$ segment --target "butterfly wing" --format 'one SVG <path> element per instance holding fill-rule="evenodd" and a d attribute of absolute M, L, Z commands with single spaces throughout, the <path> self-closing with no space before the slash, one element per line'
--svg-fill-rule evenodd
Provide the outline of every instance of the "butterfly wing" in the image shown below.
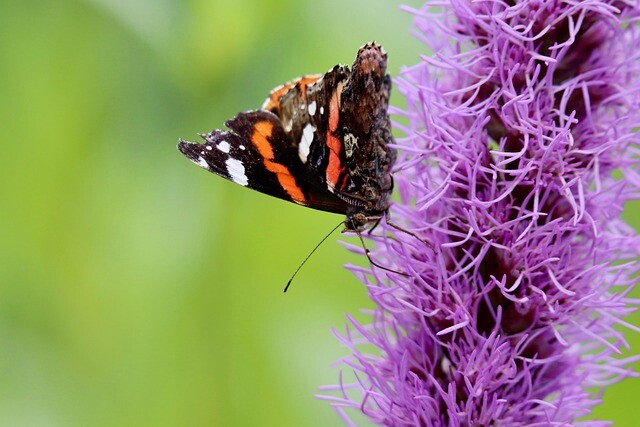
<path fill-rule="evenodd" d="M 321 76 L 306 76 L 275 89 L 265 103 L 264 107 L 275 114 L 281 119 L 284 128 L 296 145 L 298 156 L 309 173 L 315 175 L 325 189 L 332 192 L 350 187 L 349 176 L 345 168 L 346 162 L 345 155 L 338 131 L 340 99 L 342 90 L 349 78 L 349 69 L 345 66 L 336 66 Z"/>
<path fill-rule="evenodd" d="M 386 73 L 386 55 L 380 46 L 373 43 L 361 47 L 351 70 L 345 66 L 336 66 L 323 75 L 306 76 L 274 89 L 265 102 L 262 110 L 241 113 L 226 123 L 229 131 L 216 130 L 204 136 L 205 145 L 180 141 L 179 150 L 199 166 L 239 184 L 285 200 L 320 210 L 346 214 L 349 218 L 359 212 L 366 217 L 377 217 L 388 210 L 393 186 L 391 168 L 395 160 L 395 152 L 387 145 L 393 141 L 387 112 L 391 78 Z"/>
<path fill-rule="evenodd" d="M 395 151 L 387 145 L 393 142 L 390 122 L 387 111 L 391 84 L 390 77 L 386 73 L 386 54 L 379 45 L 372 43 L 364 46 L 359 50 L 351 69 L 345 66 L 336 66 L 321 76 L 306 76 L 275 89 L 263 106 L 279 117 L 285 130 L 296 145 L 299 157 L 309 173 L 317 176 L 325 189 L 355 208 L 364 208 L 367 214 L 376 215 L 387 210 L 390 203 L 389 199 L 393 186 L 391 171 L 395 158 Z"/>
<path fill-rule="evenodd" d="M 336 213 L 346 213 L 346 204 L 326 190 L 314 174 L 309 173 L 297 155 L 293 144 L 289 136 L 285 131 L 279 118 L 269 111 L 260 110 L 241 113 L 225 123 L 229 131 L 215 130 L 208 134 L 202 136 L 206 143 L 201 144 L 184 141 L 179 142 L 178 148 L 184 155 L 199 166 L 236 183 L 275 197 L 313 208 Z"/>

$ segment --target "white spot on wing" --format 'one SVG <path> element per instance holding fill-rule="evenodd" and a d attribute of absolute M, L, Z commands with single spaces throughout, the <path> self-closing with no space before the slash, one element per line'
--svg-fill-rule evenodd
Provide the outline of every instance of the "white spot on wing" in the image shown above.
<path fill-rule="evenodd" d="M 204 158 L 199 156 L 196 162 L 195 163 L 199 165 L 201 167 L 205 169 L 209 169 L 209 165 L 208 164 Z"/>
<path fill-rule="evenodd" d="M 320 108 L 320 114 L 323 115 L 324 113 L 324 108 L 322 105 Z"/>
<path fill-rule="evenodd" d="M 243 145 L 239 145 L 239 149 L 244 150 L 245 150 L 245 146 Z"/>
<path fill-rule="evenodd" d="M 313 140 L 315 129 L 312 125 L 308 124 L 303 129 L 302 135 L 298 149 L 299 151 L 299 156 L 303 163 L 306 163 L 308 155 L 310 151 L 310 146 Z"/>
<path fill-rule="evenodd" d="M 225 163 L 227 168 L 228 175 L 229 174 L 232 181 L 241 185 L 246 186 L 248 183 L 248 179 L 245 174 L 245 170 L 244 166 L 241 161 L 237 160 L 238 159 L 228 158 Z"/>
<path fill-rule="evenodd" d="M 212 150 L 212 146 L 208 145 L 206 146 L 206 150 L 211 151 Z"/>
<path fill-rule="evenodd" d="M 316 112 L 316 101 L 314 101 L 308 105 L 308 109 L 309 115 L 314 116 Z"/>
<path fill-rule="evenodd" d="M 224 140 L 217 144 L 216 148 L 221 151 L 225 153 L 229 153 L 230 149 L 230 144 L 226 141 Z"/>

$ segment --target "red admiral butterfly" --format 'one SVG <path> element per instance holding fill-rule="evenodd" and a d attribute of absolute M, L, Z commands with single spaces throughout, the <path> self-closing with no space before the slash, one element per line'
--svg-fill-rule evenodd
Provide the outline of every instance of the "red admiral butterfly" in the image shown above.
<path fill-rule="evenodd" d="M 180 141 L 178 147 L 185 156 L 201 167 L 243 186 L 311 208 L 346 215 L 346 230 L 360 231 L 371 221 L 377 221 L 389 210 L 393 181 L 390 172 L 395 160 L 395 151 L 387 145 L 393 141 L 387 110 L 391 85 L 390 77 L 386 72 L 387 56 L 381 46 L 371 42 L 359 49 L 351 70 L 346 66 L 336 66 L 323 75 L 304 76 L 277 88 L 272 91 L 260 110 L 243 112 L 225 123 L 229 131 L 216 130 L 200 136 L 206 141 L 202 144 Z"/>
<path fill-rule="evenodd" d="M 356 231 L 364 246 L 360 233 L 368 224 L 373 223 L 372 229 L 388 212 L 393 185 L 391 170 L 396 157 L 395 150 L 388 146 L 393 140 L 388 112 L 391 78 L 386 72 L 387 56 L 381 46 L 371 43 L 360 48 L 352 67 L 337 65 L 323 75 L 304 76 L 274 89 L 259 110 L 243 112 L 225 123 L 230 131 L 216 130 L 200 136 L 206 141 L 202 144 L 180 141 L 177 147 L 186 157 L 203 168 L 243 186 L 311 208 L 346 215 L 345 231 Z M 371 263 L 386 270 L 405 275 L 376 264 L 365 247 L 365 252 Z M 387 221 L 389 225 L 413 235 L 409 232 Z"/>

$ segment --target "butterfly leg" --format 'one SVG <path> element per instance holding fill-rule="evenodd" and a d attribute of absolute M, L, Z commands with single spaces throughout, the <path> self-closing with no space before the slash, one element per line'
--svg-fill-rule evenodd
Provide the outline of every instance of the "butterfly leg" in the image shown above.
<path fill-rule="evenodd" d="M 420 237 L 416 234 L 390 221 L 390 213 L 387 211 L 385 219 L 386 224 L 393 228 L 397 230 L 405 233 L 415 238 L 424 244 L 435 253 L 437 253 L 432 243 Z"/>
<path fill-rule="evenodd" d="M 379 218 L 378 216 L 373 225 L 367 232 L 368 235 L 372 234 L 373 230 L 379 225 L 383 217 L 381 215 Z M 371 219 L 375 219 L 373 218 L 368 218 Z"/>
<path fill-rule="evenodd" d="M 399 271 L 388 268 L 379 264 L 372 259 L 370 251 L 367 247 L 365 243 L 360 230 L 356 226 L 356 225 L 351 217 L 347 218 L 351 223 L 351 231 L 355 231 L 360 241 L 366 256 L 369 260 L 370 264 L 381 269 L 389 272 L 398 274 L 406 277 L 410 277 L 410 275 Z M 345 220 L 345 225 L 347 229 L 349 229 L 349 225 Z"/>

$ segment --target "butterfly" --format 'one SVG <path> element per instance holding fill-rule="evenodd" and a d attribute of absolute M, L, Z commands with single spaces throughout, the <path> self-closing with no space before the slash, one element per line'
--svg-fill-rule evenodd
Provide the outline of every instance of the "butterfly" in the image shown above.
<path fill-rule="evenodd" d="M 205 169 L 245 187 L 310 208 L 345 215 L 344 231 L 355 231 L 360 239 L 367 257 L 372 264 L 387 271 L 407 276 L 407 274 L 382 266 L 373 261 L 360 233 L 368 227 L 371 232 L 383 217 L 388 225 L 415 237 L 433 249 L 430 243 L 388 220 L 393 184 L 391 171 L 396 159 L 396 151 L 389 145 L 394 143 L 388 111 L 392 78 L 386 73 L 387 55 L 381 46 L 373 42 L 365 45 L 359 49 L 352 66 L 337 65 L 324 74 L 303 76 L 273 89 L 259 110 L 241 112 L 224 123 L 228 130 L 214 130 L 207 134 L 202 134 L 203 144 L 179 140 L 178 148 L 188 159 Z M 307 257 L 295 272 L 285 287 L 285 293 L 300 268 L 325 239 L 327 235 Z"/>
<path fill-rule="evenodd" d="M 224 124 L 229 130 L 214 130 L 207 134 L 202 134 L 203 144 L 179 140 L 178 148 L 188 159 L 203 168 L 236 183 L 272 196 L 315 209 L 345 215 L 345 230 L 361 231 L 369 224 L 378 222 L 389 210 L 393 185 L 391 171 L 396 158 L 396 151 L 388 145 L 393 143 L 388 108 L 391 85 L 390 75 L 386 74 L 387 55 L 381 46 L 373 42 L 359 49 L 352 67 L 337 65 L 324 74 L 303 76 L 272 90 L 261 109 L 241 112 Z"/>

